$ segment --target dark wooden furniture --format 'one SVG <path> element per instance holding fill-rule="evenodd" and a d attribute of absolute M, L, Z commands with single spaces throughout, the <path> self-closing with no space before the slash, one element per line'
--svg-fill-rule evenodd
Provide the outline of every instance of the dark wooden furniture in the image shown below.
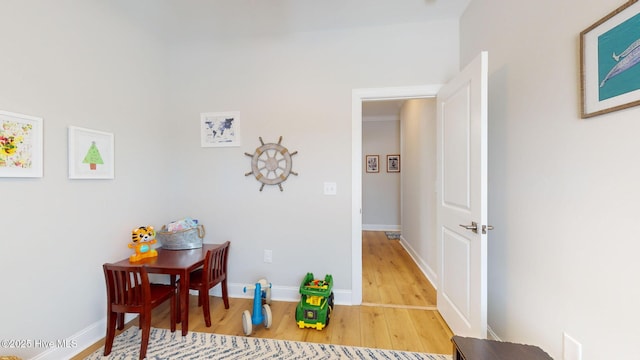
<path fill-rule="evenodd" d="M 182 331 L 182 335 L 186 336 L 188 332 L 189 286 L 189 273 L 204 265 L 206 252 L 215 248 L 220 244 L 204 244 L 202 248 L 187 250 L 170 250 L 159 248 L 157 257 L 144 259 L 131 265 L 145 265 L 148 273 L 166 274 L 170 275 L 171 284 L 176 284 L 176 276 L 181 279 L 182 286 L 179 287 L 179 305 L 180 313 L 177 318 L 181 323 Z M 130 265 L 128 257 L 116 263 L 116 265 Z"/>
<path fill-rule="evenodd" d="M 211 326 L 209 295 L 209 290 L 218 284 L 221 284 L 222 298 L 226 309 L 229 309 L 229 305 L 227 283 L 227 266 L 228 254 L 230 242 L 227 241 L 213 249 L 207 251 L 203 267 L 190 273 L 189 278 L 189 288 L 198 291 L 198 306 L 203 306 L 203 314 L 207 328 Z"/>
<path fill-rule="evenodd" d="M 176 328 L 176 285 L 150 284 L 145 266 L 119 266 L 111 264 L 103 264 L 107 293 L 107 327 L 104 353 L 105 357 L 111 353 L 116 327 L 121 331 L 124 327 L 124 313 L 139 313 L 139 326 L 142 331 L 141 345 L 139 359 L 143 360 L 146 356 L 151 326 L 151 313 L 152 309 L 170 299 L 171 313 L 171 331 L 174 332 Z"/>
<path fill-rule="evenodd" d="M 489 340 L 455 336 L 452 338 L 453 348 L 453 360 L 549 360 L 553 360 L 548 354 L 538 347 L 534 346 Z"/>

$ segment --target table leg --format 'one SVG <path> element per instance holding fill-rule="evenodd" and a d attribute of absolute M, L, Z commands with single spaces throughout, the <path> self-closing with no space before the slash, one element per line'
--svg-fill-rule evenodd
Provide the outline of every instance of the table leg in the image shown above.
<path fill-rule="evenodd" d="M 182 336 L 186 336 L 188 331 L 189 304 L 189 274 L 187 270 L 184 273 L 180 275 L 180 291 L 181 313 L 181 318 Z"/>
<path fill-rule="evenodd" d="M 176 275 L 171 274 L 170 277 L 170 284 L 173 286 L 177 285 L 176 284 Z M 181 302 L 180 304 L 180 293 L 178 288 L 178 297 L 179 297 L 177 301 L 178 302 L 176 305 L 180 311 Z M 176 318 L 176 323 L 180 323 L 181 321 L 181 316 L 179 312 L 177 315 L 176 313 L 177 320 Z"/>

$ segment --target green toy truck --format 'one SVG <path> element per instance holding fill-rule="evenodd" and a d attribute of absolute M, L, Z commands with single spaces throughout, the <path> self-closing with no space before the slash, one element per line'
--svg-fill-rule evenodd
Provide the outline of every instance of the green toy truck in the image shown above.
<path fill-rule="evenodd" d="M 296 321 L 300 329 L 301 328 L 309 327 L 321 330 L 328 325 L 334 304 L 334 295 L 332 291 L 333 283 L 333 279 L 331 275 L 326 275 L 324 280 L 314 279 L 313 273 L 307 273 L 302 282 L 300 288 L 301 299 L 296 308 Z"/>

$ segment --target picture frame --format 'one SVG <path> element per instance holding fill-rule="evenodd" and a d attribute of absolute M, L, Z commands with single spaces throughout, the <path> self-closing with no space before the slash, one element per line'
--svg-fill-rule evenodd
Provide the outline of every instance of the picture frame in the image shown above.
<path fill-rule="evenodd" d="M 111 133 L 83 128 L 74 126 L 69 126 L 68 131 L 68 175 L 69 179 L 114 179 L 115 162 L 114 147 L 114 135 Z"/>
<path fill-rule="evenodd" d="M 43 157 L 44 153 L 43 140 L 43 118 L 5 111 L 0 111 L 0 177 L 43 178 Z"/>
<path fill-rule="evenodd" d="M 636 65 L 640 62 L 640 3 L 636 0 L 631 0 L 616 9 L 580 33 L 581 99 L 581 118 L 587 118 L 640 105 L 640 66 Z"/>
<path fill-rule="evenodd" d="M 227 112 L 213 112 L 201 113 L 200 127 L 201 135 L 201 147 L 233 147 L 241 145 L 240 128 L 240 111 L 229 111 Z"/>
<path fill-rule="evenodd" d="M 365 166 L 366 172 L 369 173 L 378 173 L 379 171 L 379 155 L 366 155 Z"/>
<path fill-rule="evenodd" d="M 398 154 L 395 154 L 391 155 L 387 155 L 387 172 L 390 173 L 399 173 L 400 171 L 400 155 Z"/>

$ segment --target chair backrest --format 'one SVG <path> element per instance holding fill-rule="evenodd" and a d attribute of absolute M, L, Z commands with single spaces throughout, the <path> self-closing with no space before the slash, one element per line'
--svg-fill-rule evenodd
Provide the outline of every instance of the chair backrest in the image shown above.
<path fill-rule="evenodd" d="M 111 264 L 104 264 L 103 266 L 107 290 L 107 303 L 111 311 L 118 312 L 139 313 L 144 311 L 150 304 L 151 293 L 147 270 L 145 266 L 118 266 Z"/>
<path fill-rule="evenodd" d="M 227 241 L 214 249 L 208 250 L 203 268 L 204 274 L 204 282 L 210 284 L 216 284 L 225 279 L 227 272 L 228 251 L 231 242 Z"/>

